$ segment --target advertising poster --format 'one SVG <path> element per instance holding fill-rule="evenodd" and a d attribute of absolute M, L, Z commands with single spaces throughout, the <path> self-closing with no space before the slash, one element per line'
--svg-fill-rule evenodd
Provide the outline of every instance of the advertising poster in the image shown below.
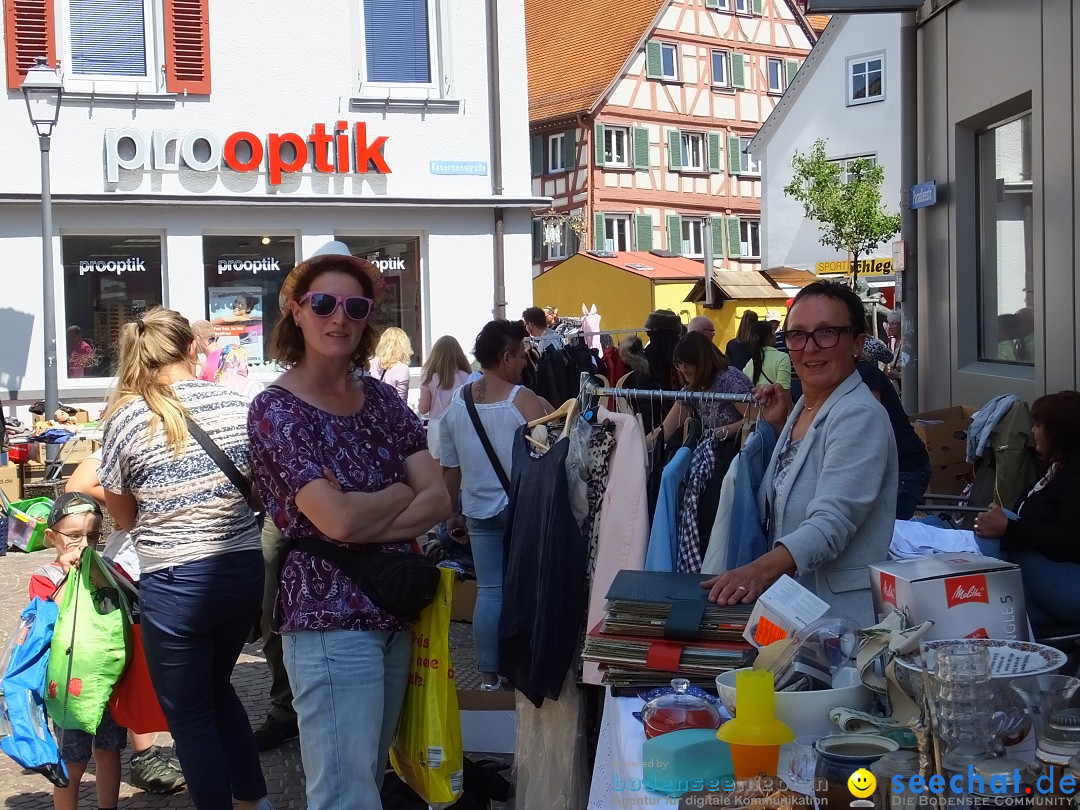
<path fill-rule="evenodd" d="M 238 344 L 244 347 L 247 353 L 249 363 L 258 364 L 263 363 L 263 328 L 262 291 L 261 287 L 213 287 L 209 288 L 210 323 L 214 326 L 220 344 Z"/>

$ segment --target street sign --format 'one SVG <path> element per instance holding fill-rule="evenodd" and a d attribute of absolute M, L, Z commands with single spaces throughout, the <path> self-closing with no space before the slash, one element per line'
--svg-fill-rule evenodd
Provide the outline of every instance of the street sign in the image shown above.
<path fill-rule="evenodd" d="M 905 260 L 906 256 L 905 249 L 905 244 L 903 240 L 897 240 L 891 243 L 892 253 L 892 264 L 895 273 L 902 273 L 905 269 Z"/>
<path fill-rule="evenodd" d="M 912 186 L 910 192 L 910 208 L 917 209 L 928 207 L 936 204 L 937 200 L 936 181 L 928 181 Z"/>

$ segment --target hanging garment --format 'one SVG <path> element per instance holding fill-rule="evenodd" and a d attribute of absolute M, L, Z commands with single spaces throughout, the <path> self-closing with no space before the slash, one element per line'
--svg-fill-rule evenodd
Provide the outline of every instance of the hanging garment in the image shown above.
<path fill-rule="evenodd" d="M 654 518 L 661 489 L 663 473 L 666 468 L 666 445 L 662 430 L 656 434 L 652 450 L 649 455 L 649 461 L 647 473 L 647 495 L 648 515 L 650 523 Z"/>
<path fill-rule="evenodd" d="M 608 485 L 604 494 L 598 525 L 596 564 L 589 592 L 587 628 L 592 628 L 603 619 L 606 594 L 617 573 L 622 569 L 641 570 L 644 566 L 649 534 L 649 526 L 646 493 L 646 478 L 644 437 L 635 417 L 612 412 L 600 406 L 598 417 L 600 421 L 610 419 L 616 423 L 615 446 L 610 458 Z M 586 661 L 583 666 L 583 680 L 587 683 L 600 684 L 602 679 L 598 664 Z"/>
<path fill-rule="evenodd" d="M 588 508 L 587 513 L 581 525 L 581 529 L 587 548 L 586 585 L 590 584 L 595 567 L 599 534 L 599 519 L 602 509 L 604 493 L 608 485 L 611 455 L 616 443 L 616 427 L 613 421 L 605 420 L 590 436 L 586 454 L 586 476 L 585 480 Z"/>
<path fill-rule="evenodd" d="M 758 511 L 757 493 L 763 477 L 765 468 L 774 451 L 776 440 L 776 430 L 765 420 L 760 419 L 725 477 L 721 501 L 710 534 L 709 544 L 702 564 L 701 573 L 717 574 L 747 564 L 768 551 L 767 539 L 763 530 L 764 518 Z"/>
<path fill-rule="evenodd" d="M 517 430 L 514 443 L 512 484 L 505 537 L 507 560 L 503 591 L 503 607 L 499 623 L 499 651 L 500 671 L 510 684 L 539 708 L 546 698 L 557 699 L 577 651 L 585 600 L 586 547 L 571 508 L 565 468 L 570 439 L 560 439 L 543 455 L 535 456 L 525 438 L 525 425 Z"/>
<path fill-rule="evenodd" d="M 673 572 L 677 548 L 677 523 L 680 491 L 688 473 L 693 453 L 689 448 L 682 447 L 678 451 L 672 461 L 664 467 L 656 508 L 648 542 L 645 566 L 645 570 Z"/>
<path fill-rule="evenodd" d="M 718 442 L 710 430 L 693 453 L 686 485 L 679 512 L 677 534 L 676 571 L 684 573 L 696 573 L 700 571 L 702 561 L 700 549 L 701 545 L 697 517 L 698 506 L 701 495 L 711 479 L 716 466 Z"/>
<path fill-rule="evenodd" d="M 516 696 L 517 724 L 515 750 L 515 766 L 517 771 L 515 806 L 519 810 L 548 810 L 552 808 L 580 808 L 586 805 L 589 779 L 584 698 L 581 687 L 576 683 L 576 673 L 570 672 L 567 676 L 558 700 L 546 702 L 541 708 L 535 708 L 520 695 Z"/>
<path fill-rule="evenodd" d="M 982 458 L 991 441 L 991 436 L 994 429 L 1018 400 L 1017 396 L 1010 394 L 996 396 L 989 401 L 972 416 L 972 422 L 968 430 L 966 449 L 966 459 L 970 464 Z"/>
<path fill-rule="evenodd" d="M 712 528 L 717 514 L 723 480 L 739 452 L 741 435 L 737 434 L 719 442 L 716 451 L 716 463 L 711 477 L 700 495 L 696 515 L 700 548 L 700 557 L 704 558 L 708 545 Z"/>

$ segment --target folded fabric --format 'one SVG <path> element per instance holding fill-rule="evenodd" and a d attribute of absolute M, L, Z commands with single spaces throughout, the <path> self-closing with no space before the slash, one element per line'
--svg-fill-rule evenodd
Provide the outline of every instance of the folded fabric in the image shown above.
<path fill-rule="evenodd" d="M 966 553 L 981 554 L 973 532 L 965 530 L 943 529 L 915 520 L 895 521 L 893 535 L 889 550 L 892 559 L 907 559 L 941 553 Z"/>
<path fill-rule="evenodd" d="M 983 458 L 990 441 L 994 429 L 1018 400 L 1017 396 L 1010 394 L 997 396 L 989 401 L 972 416 L 972 422 L 968 430 L 966 446 L 966 459 L 969 464 Z"/>

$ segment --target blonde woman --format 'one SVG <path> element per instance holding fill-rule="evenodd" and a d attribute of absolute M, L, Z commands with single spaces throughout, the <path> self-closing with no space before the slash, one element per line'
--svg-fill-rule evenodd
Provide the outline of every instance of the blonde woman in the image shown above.
<path fill-rule="evenodd" d="M 413 353 L 411 343 L 406 333 L 398 327 L 389 327 L 384 330 L 376 348 L 375 356 L 369 362 L 369 373 L 380 380 L 396 389 L 402 401 L 407 403 L 410 384 L 410 364 Z"/>
<path fill-rule="evenodd" d="M 235 798 L 238 810 L 267 810 L 271 808 L 248 716 L 229 679 L 259 610 L 264 586 L 259 526 L 249 500 L 189 431 L 189 424 L 199 427 L 245 478 L 252 476 L 251 452 L 246 432 L 247 403 L 228 388 L 195 378 L 196 337 L 187 320 L 178 313 L 157 306 L 121 328 L 118 377 L 104 423 L 102 460 L 98 471 L 107 508 L 119 528 L 130 532 L 141 567 L 139 586 L 142 631 L 151 678 L 165 714 L 194 807 L 200 810 L 231 808 Z"/>
<path fill-rule="evenodd" d="M 428 416 L 428 444 L 434 458 L 439 459 L 438 450 L 439 445 L 438 432 L 439 418 L 450 402 L 455 391 L 465 383 L 471 371 L 465 354 L 457 340 L 452 336 L 446 335 L 436 341 L 422 369 L 418 413 Z"/>

